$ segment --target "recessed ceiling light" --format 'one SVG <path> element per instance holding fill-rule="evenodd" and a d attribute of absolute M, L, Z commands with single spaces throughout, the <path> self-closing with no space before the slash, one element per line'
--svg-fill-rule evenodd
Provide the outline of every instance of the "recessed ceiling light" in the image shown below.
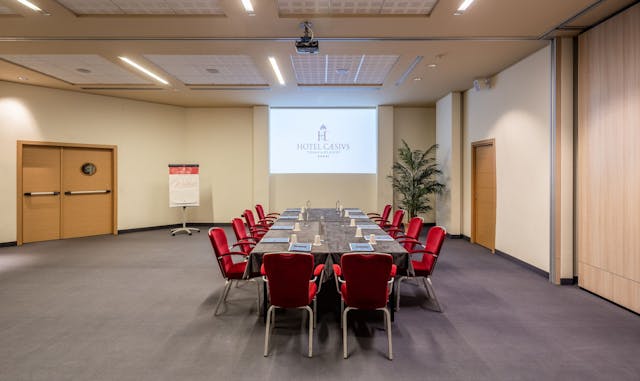
<path fill-rule="evenodd" d="M 276 59 L 273 57 L 268 57 L 269 61 L 276 76 L 280 85 L 285 85 L 285 82 L 283 77 L 278 66 Z"/>
<path fill-rule="evenodd" d="M 206 68 L 205 71 L 207 71 L 209 73 L 214 74 L 218 74 L 219 72 L 219 70 L 215 68 Z"/>
<path fill-rule="evenodd" d="M 91 73 L 91 70 L 84 68 L 76 68 L 76 72 L 77 71 L 81 73 L 86 74 Z"/>
<path fill-rule="evenodd" d="M 241 0 L 246 12 L 250 14 L 252 14 L 254 13 L 254 9 L 252 4 L 250 0 Z"/>
<path fill-rule="evenodd" d="M 133 61 L 126 57 L 120 56 L 118 58 L 133 67 L 147 75 L 164 84 L 168 86 L 169 82 L 162 78 L 145 68 Z"/>
<path fill-rule="evenodd" d="M 416 81 L 420 81 L 423 79 L 420 77 L 414 77 L 413 80 Z"/>
<path fill-rule="evenodd" d="M 427 65 L 427 67 L 432 68 L 436 68 L 437 66 L 437 64 L 433 63 L 431 63 Z"/>
<path fill-rule="evenodd" d="M 42 12 L 42 9 L 37 6 L 29 1 L 25 0 L 17 0 L 18 2 L 34 11 L 38 12 Z"/>
<path fill-rule="evenodd" d="M 24 76 L 18 76 L 17 79 L 23 81 L 28 81 L 29 79 L 28 77 Z"/>
<path fill-rule="evenodd" d="M 463 3 L 462 3 L 454 14 L 455 15 L 462 15 L 473 2 L 475 0 L 464 0 Z"/>

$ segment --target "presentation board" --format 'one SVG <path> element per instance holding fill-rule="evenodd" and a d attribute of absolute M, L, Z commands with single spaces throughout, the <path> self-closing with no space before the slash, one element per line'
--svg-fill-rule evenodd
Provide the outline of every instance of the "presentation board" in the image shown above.
<path fill-rule="evenodd" d="M 169 164 L 169 207 L 184 207 L 199 206 L 199 164 Z"/>
<path fill-rule="evenodd" d="M 270 112 L 269 143 L 270 173 L 275 174 L 302 173 L 336 173 L 375 174 L 377 170 L 377 113 L 375 108 L 355 108 L 351 109 L 341 108 L 318 109 L 288 108 L 272 108 Z"/>

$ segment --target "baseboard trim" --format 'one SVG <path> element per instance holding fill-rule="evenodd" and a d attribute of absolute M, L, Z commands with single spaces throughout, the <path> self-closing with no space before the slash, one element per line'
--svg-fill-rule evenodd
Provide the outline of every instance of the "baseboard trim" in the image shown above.
<path fill-rule="evenodd" d="M 619 304 L 613 301 L 595 293 L 587 289 L 578 286 L 579 289 L 584 291 L 599 298 L 631 313 L 637 316 L 640 316 L 640 313 L 637 312 Z"/>
<path fill-rule="evenodd" d="M 496 249 L 495 254 L 512 262 L 539 275 L 548 279 L 549 277 L 549 273 L 525 262 L 504 252 L 500 251 Z"/>
<path fill-rule="evenodd" d="M 132 233 L 149 231 L 158 230 L 163 230 L 177 228 L 182 226 L 182 224 L 173 224 L 169 225 L 163 225 L 146 227 L 127 229 L 118 230 L 118 234 L 125 234 Z M 209 228 L 212 227 L 224 227 L 231 226 L 231 223 L 216 223 L 210 222 L 212 223 L 187 223 L 187 227 Z"/>
<path fill-rule="evenodd" d="M 424 222 L 423 224 L 423 228 L 430 228 L 435 226 L 437 225 L 433 222 Z"/>
<path fill-rule="evenodd" d="M 469 242 L 470 242 L 470 237 L 465 235 L 461 234 L 461 238 Z"/>
<path fill-rule="evenodd" d="M 573 285 L 577 284 L 577 277 L 572 277 L 574 278 L 561 278 L 560 281 L 560 285 Z"/>
<path fill-rule="evenodd" d="M 0 247 L 10 247 L 17 246 L 17 241 L 12 241 L 8 242 L 0 242 Z"/>
<path fill-rule="evenodd" d="M 461 234 L 448 234 L 447 232 L 447 238 L 452 239 L 464 239 L 464 236 Z"/>

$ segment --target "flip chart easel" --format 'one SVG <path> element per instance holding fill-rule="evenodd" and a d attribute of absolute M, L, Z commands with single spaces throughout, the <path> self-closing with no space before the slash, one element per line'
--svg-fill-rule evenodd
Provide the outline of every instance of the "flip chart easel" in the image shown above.
<path fill-rule="evenodd" d="M 177 233 L 186 233 L 191 236 L 192 231 L 200 232 L 199 228 L 186 227 L 186 207 L 199 206 L 199 164 L 169 164 L 169 207 L 182 207 L 182 227 L 171 229 L 170 233 L 173 237 Z"/>

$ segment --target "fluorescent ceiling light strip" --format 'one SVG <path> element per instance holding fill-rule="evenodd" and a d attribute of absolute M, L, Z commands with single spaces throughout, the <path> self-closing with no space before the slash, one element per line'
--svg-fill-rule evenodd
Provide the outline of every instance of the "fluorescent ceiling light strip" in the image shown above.
<path fill-rule="evenodd" d="M 361 69 L 365 59 L 365 55 L 362 55 L 360 62 L 357 69 L 356 73 L 354 77 L 353 83 L 357 83 L 357 82 L 360 72 Z"/>
<path fill-rule="evenodd" d="M 325 55 L 325 77 L 324 82 L 327 83 L 328 83 L 328 71 L 329 61 L 328 63 L 329 54 Z"/>
<path fill-rule="evenodd" d="M 133 61 L 126 57 L 120 56 L 119 59 L 120 59 L 133 67 L 149 76 L 162 83 L 166 85 L 170 84 L 169 83 L 169 82 L 155 74 Z"/>
<path fill-rule="evenodd" d="M 283 77 L 278 66 L 276 59 L 273 57 L 268 57 L 269 61 L 276 76 L 280 85 L 285 85 L 285 82 Z"/>
<path fill-rule="evenodd" d="M 33 10 L 33 11 L 42 12 L 42 9 L 30 2 L 26 0 L 17 0 L 18 2 L 27 7 Z"/>
<path fill-rule="evenodd" d="M 461 4 L 457 10 L 459 12 L 463 12 L 472 4 L 474 0 L 464 0 L 462 4 Z"/>
<path fill-rule="evenodd" d="M 247 13 L 253 13 L 254 11 L 253 5 L 252 4 L 250 0 L 241 0 L 242 3 Z"/>
<path fill-rule="evenodd" d="M 398 80 L 395 85 L 398 86 L 402 84 L 417 65 L 420 63 L 423 58 L 423 56 L 417 56 L 407 69 Z"/>

